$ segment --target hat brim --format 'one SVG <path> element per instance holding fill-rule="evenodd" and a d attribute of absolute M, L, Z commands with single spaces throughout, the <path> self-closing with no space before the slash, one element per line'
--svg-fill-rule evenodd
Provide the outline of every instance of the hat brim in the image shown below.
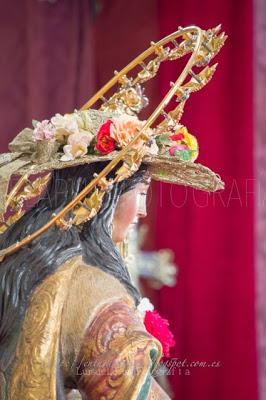
<path fill-rule="evenodd" d="M 147 160 L 144 162 L 148 165 L 148 169 L 151 175 L 152 179 L 163 182 L 191 187 L 202 191 L 213 192 L 224 189 L 224 183 L 219 176 L 206 166 L 194 162 L 181 160 L 174 157 L 161 156 L 157 156 L 151 160 Z"/>
<path fill-rule="evenodd" d="M 189 161 L 185 161 L 169 156 L 144 156 L 143 163 L 147 165 L 151 178 L 157 181 L 186 186 L 204 191 L 211 192 L 224 189 L 224 183 L 219 176 L 210 169 L 203 165 Z M 40 165 L 36 164 L 26 165 L 17 171 L 17 174 L 21 175 L 28 173 L 34 174 L 59 169 L 97 162 L 109 161 L 117 155 L 117 151 L 105 156 L 89 155 L 74 160 L 66 161 L 62 161 L 59 159 L 49 161 Z"/>

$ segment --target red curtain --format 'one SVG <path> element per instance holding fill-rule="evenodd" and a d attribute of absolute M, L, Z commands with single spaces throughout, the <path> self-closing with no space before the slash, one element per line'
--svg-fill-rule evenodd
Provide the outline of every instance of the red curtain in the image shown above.
<path fill-rule="evenodd" d="M 52 2 L 31 0 L 12 2 L 0 2 L 0 49 L 1 55 L 0 62 L 1 84 L 0 98 L 1 106 L 0 110 L 1 124 L 0 148 L 1 152 L 7 151 L 7 145 L 21 129 L 27 126 L 31 126 L 31 120 L 49 118 L 57 112 L 63 113 L 68 112 L 82 105 L 94 93 L 94 67 L 92 55 L 93 47 L 92 23 L 91 8 L 87 0 L 73 0 Z"/>
<path fill-rule="evenodd" d="M 255 341 L 253 203 L 253 159 L 252 40 L 252 0 L 214 2 L 210 0 L 187 0 L 183 2 L 159 0 L 159 16 L 161 36 L 168 34 L 181 26 L 195 24 L 205 28 L 213 27 L 221 23 L 229 38 L 217 59 L 220 64 L 212 82 L 200 92 L 192 95 L 186 107 L 183 122 L 198 138 L 200 146 L 200 156 L 198 161 L 220 173 L 226 184 L 225 192 L 211 195 L 180 187 L 157 185 L 156 244 L 158 248 L 167 247 L 173 248 L 180 268 L 177 286 L 173 289 L 165 288 L 160 295 L 161 313 L 169 319 L 176 338 L 176 346 L 173 356 L 188 366 L 190 362 L 205 361 L 209 364 L 216 361 L 216 367 L 200 367 L 192 366 L 176 368 L 171 377 L 177 399 L 188 400 L 257 400 L 256 346 Z M 168 63 L 163 67 L 161 77 L 161 95 L 169 89 L 169 81 L 177 79 L 176 65 Z"/>

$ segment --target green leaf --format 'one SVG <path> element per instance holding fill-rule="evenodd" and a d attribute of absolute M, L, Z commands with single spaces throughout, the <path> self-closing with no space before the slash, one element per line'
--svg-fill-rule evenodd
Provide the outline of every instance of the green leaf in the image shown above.
<path fill-rule="evenodd" d="M 156 140 L 157 144 L 166 145 L 172 145 L 173 143 L 173 142 L 170 138 L 169 139 L 170 135 L 169 133 L 164 133 L 166 134 L 162 134 L 156 137 Z"/>
<path fill-rule="evenodd" d="M 32 121 L 32 125 L 35 129 L 37 127 L 37 123 L 39 123 L 39 121 L 34 119 Z"/>
<path fill-rule="evenodd" d="M 175 156 L 184 161 L 189 161 L 191 160 L 193 151 L 191 150 L 176 150 L 175 155 Z"/>
<path fill-rule="evenodd" d="M 87 154 L 94 155 L 100 155 L 100 153 L 96 150 L 95 149 L 95 148 L 90 146 L 89 148 L 88 146 Z"/>

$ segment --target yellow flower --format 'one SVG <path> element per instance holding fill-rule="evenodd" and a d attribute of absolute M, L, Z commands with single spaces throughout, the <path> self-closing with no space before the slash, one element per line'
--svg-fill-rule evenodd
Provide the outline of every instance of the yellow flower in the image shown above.
<path fill-rule="evenodd" d="M 184 138 L 183 140 L 190 150 L 193 152 L 192 155 L 191 161 L 193 161 L 194 162 L 197 158 L 199 154 L 199 149 L 198 142 L 195 136 L 189 133 L 186 127 L 182 127 L 179 132 L 184 134 Z"/>

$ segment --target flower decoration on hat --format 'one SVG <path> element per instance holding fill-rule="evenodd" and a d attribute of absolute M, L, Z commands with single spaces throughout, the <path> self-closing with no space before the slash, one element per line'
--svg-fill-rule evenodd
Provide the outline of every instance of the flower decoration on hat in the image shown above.
<path fill-rule="evenodd" d="M 112 120 L 108 119 L 104 124 L 102 124 L 97 134 L 97 142 L 95 146 L 95 149 L 101 154 L 108 154 L 113 151 L 115 150 L 116 144 L 115 140 L 111 136 L 111 130 Z"/>
<path fill-rule="evenodd" d="M 93 131 L 93 122 L 90 118 L 87 110 L 64 115 L 57 114 L 49 120 L 44 120 L 41 122 L 34 121 L 34 125 L 33 136 L 35 141 L 44 141 L 57 142 L 59 146 L 57 151 L 62 153 L 60 159 L 62 161 L 70 161 L 84 156 L 88 154 L 103 155 L 107 155 L 122 149 L 128 145 L 144 126 L 146 121 L 141 121 L 135 116 L 125 114 L 119 115 L 115 115 L 101 124 L 96 132 Z M 150 128 L 145 130 L 145 134 L 149 136 L 149 140 L 147 141 L 140 137 L 135 143 L 133 148 L 138 149 L 145 147 L 145 155 L 163 155 L 172 156 L 184 161 L 195 161 L 199 153 L 197 140 L 183 125 L 174 131 L 161 134 L 156 136 L 154 131 Z"/>
<path fill-rule="evenodd" d="M 53 141 L 55 140 L 55 128 L 49 120 L 43 120 L 42 122 L 34 121 L 33 122 L 34 127 L 35 125 L 34 133 L 34 137 L 36 141 L 46 140 Z"/>
<path fill-rule="evenodd" d="M 184 161 L 190 161 L 194 162 L 197 158 L 199 153 L 199 149 L 198 142 L 195 136 L 189 133 L 185 126 L 179 126 L 175 131 L 159 135 L 156 139 L 157 143 L 161 150 L 161 154 L 163 154 L 176 157 Z"/>

